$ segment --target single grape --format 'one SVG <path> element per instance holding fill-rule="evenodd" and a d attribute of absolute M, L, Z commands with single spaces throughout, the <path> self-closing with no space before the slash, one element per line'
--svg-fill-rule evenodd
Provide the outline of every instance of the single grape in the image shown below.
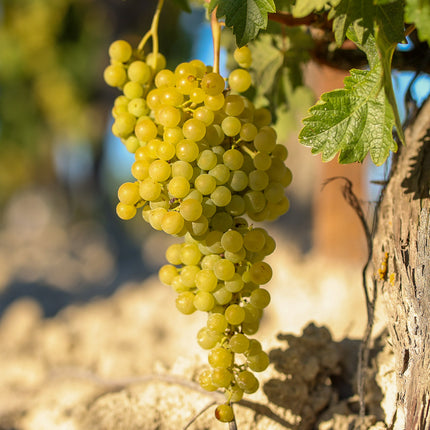
<path fill-rule="evenodd" d="M 208 356 L 208 361 L 210 365 L 214 368 L 227 368 L 231 366 L 233 361 L 233 354 L 225 348 L 220 346 L 213 348 L 210 352 Z"/>
<path fill-rule="evenodd" d="M 230 422 L 234 420 L 234 414 L 233 410 L 231 406 L 227 404 L 221 404 L 223 405 L 218 405 L 216 409 L 215 410 L 215 418 L 221 422 Z"/>
<path fill-rule="evenodd" d="M 136 207 L 133 205 L 127 204 L 120 202 L 119 202 L 116 207 L 116 212 L 119 218 L 126 220 L 132 219 L 136 214 Z"/>
<path fill-rule="evenodd" d="M 233 54 L 235 60 L 239 65 L 239 66 L 244 68 L 248 68 L 251 66 L 252 62 L 252 56 L 251 51 L 248 46 L 243 46 L 239 48 L 236 48 Z"/>
<path fill-rule="evenodd" d="M 243 389 L 246 394 L 251 394 L 257 391 L 259 387 L 259 383 L 257 379 L 253 374 L 252 372 L 246 370 L 239 373 L 236 378 L 237 385 L 242 389 Z"/>
<path fill-rule="evenodd" d="M 233 305 L 228 306 L 226 310 L 225 311 L 225 315 L 226 319 L 229 323 L 230 324 L 234 325 L 238 325 L 242 323 L 244 321 L 245 317 L 245 311 L 243 308 L 236 304 L 231 304 Z"/>
<path fill-rule="evenodd" d="M 211 96 L 215 96 L 221 94 L 225 86 L 225 82 L 221 75 L 217 73 L 211 72 L 213 73 L 208 73 L 203 76 L 201 83 L 201 87 L 205 92 L 207 94 Z"/>
<path fill-rule="evenodd" d="M 204 349 L 210 349 L 214 348 L 217 344 L 222 338 L 222 337 L 221 333 L 211 330 L 205 327 L 201 329 L 200 329 L 198 333 L 197 334 L 197 341 L 200 347 Z"/>
<path fill-rule="evenodd" d="M 199 310 L 200 311 L 208 312 L 213 308 L 215 304 L 215 300 L 213 296 L 210 292 L 204 291 L 198 291 L 195 296 L 193 304 L 194 304 L 195 308 Z"/>
<path fill-rule="evenodd" d="M 233 353 L 244 353 L 248 350 L 249 346 L 249 339 L 244 335 L 240 333 L 236 333 L 230 338 L 229 343 L 229 345 Z"/>
<path fill-rule="evenodd" d="M 228 78 L 228 82 L 230 87 L 233 91 L 241 93 L 246 91 L 251 85 L 252 81 L 250 73 L 248 71 L 241 69 L 234 69 L 230 74 Z"/>
<path fill-rule="evenodd" d="M 133 82 L 141 84 L 146 84 L 149 80 L 151 76 L 151 70 L 147 63 L 140 61 L 133 61 L 129 66 L 127 71 L 129 79 Z"/>
<path fill-rule="evenodd" d="M 264 351 L 261 351 L 254 355 L 248 355 L 247 360 L 247 364 L 252 371 L 257 372 L 261 372 L 265 370 L 266 370 L 270 363 L 270 360 L 268 356 Z"/>
<path fill-rule="evenodd" d="M 122 40 L 117 40 L 112 42 L 108 50 L 111 60 L 120 62 L 124 63 L 128 61 L 132 54 L 132 48 L 130 44 L 126 41 Z"/>
<path fill-rule="evenodd" d="M 184 291 L 186 292 L 182 292 L 177 296 L 176 301 L 176 306 L 179 311 L 184 314 L 188 315 L 194 313 L 196 309 L 193 304 L 194 300 L 194 295 L 193 293 L 189 291 Z"/>
<path fill-rule="evenodd" d="M 209 392 L 214 391 L 218 388 L 213 382 L 212 379 L 212 371 L 209 369 L 204 369 L 200 374 L 198 378 L 199 385 L 204 389 Z"/>
<path fill-rule="evenodd" d="M 225 333 L 224 332 L 227 328 L 228 324 L 224 314 L 215 313 L 208 316 L 207 325 L 208 329 L 221 333 Z M 175 266 L 170 266 L 173 267 Z"/>
<path fill-rule="evenodd" d="M 181 232 L 184 225 L 184 219 L 179 212 L 173 211 L 168 211 L 164 216 L 162 220 L 161 225 L 163 231 L 168 234 L 175 235 Z"/>

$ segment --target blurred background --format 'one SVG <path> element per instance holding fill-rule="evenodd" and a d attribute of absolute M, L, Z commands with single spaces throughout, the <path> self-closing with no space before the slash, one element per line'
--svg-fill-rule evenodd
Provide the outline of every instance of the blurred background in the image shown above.
<path fill-rule="evenodd" d="M 168 240 L 139 219 L 127 222 L 119 220 L 115 214 L 116 190 L 121 183 L 129 179 L 133 157 L 111 133 L 111 106 L 118 92 L 103 83 L 102 74 L 108 62 L 107 49 L 112 41 L 122 37 L 136 46 L 149 27 L 156 2 L 137 0 L 0 0 L 0 314 L 19 297 L 30 297 L 38 301 L 46 317 L 53 316 L 67 304 L 83 302 L 98 296 L 108 296 L 127 281 L 141 281 L 155 273 L 163 262 L 163 254 Z M 303 255 L 317 248 L 319 254 L 361 265 L 365 260 L 365 240 L 358 224 L 356 231 L 357 251 L 345 257 L 345 249 L 352 250 L 350 235 L 337 249 L 334 234 L 330 229 L 323 231 L 331 219 L 335 229 L 339 229 L 339 220 L 333 218 L 334 211 L 344 217 L 339 187 L 335 190 L 336 212 L 330 202 L 326 214 L 319 199 L 322 181 L 334 171 L 321 174 L 320 160 L 296 142 L 301 119 L 319 92 L 341 85 L 345 72 L 340 72 L 330 81 L 320 76 L 325 70 L 310 67 L 306 74 L 315 94 L 307 90 L 299 92 L 280 129 L 280 137 L 288 146 L 290 154 L 288 165 L 293 172 L 294 180 L 288 192 L 292 209 L 271 227 L 297 253 Z M 160 47 L 171 67 L 187 59 L 198 58 L 211 64 L 212 45 L 209 27 L 202 9 L 194 9 L 191 14 L 183 13 L 168 0 L 160 19 Z M 368 179 L 382 179 L 388 168 L 376 169 L 365 163 L 356 175 L 358 194 L 369 211 L 374 206 L 379 188 L 372 190 Z M 397 78 L 395 83 L 401 97 L 414 74 L 410 74 L 404 79 Z M 347 213 L 346 229 L 351 234 L 351 213 Z M 426 90 L 418 90 L 422 100 L 429 88 L 426 80 Z M 348 175 L 347 167 L 342 166 L 339 174 Z"/>

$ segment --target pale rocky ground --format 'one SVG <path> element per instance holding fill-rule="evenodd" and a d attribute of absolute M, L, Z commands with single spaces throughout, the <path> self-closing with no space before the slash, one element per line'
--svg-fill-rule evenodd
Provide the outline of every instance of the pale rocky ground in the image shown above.
<path fill-rule="evenodd" d="M 126 430 L 227 429 L 229 425 L 219 423 L 213 418 L 214 402 L 223 402 L 223 395 L 203 392 L 194 381 L 207 362 L 207 354 L 195 343 L 195 335 L 205 322 L 205 315 L 184 316 L 175 310 L 175 294 L 152 276 L 141 282 L 127 282 L 110 296 L 67 306 L 52 318 L 44 317 L 42 309 L 34 299 L 22 298 L 12 303 L 0 316 L 0 430 Z M 352 392 L 359 340 L 365 330 L 366 318 L 361 282 L 361 268 L 332 263 L 311 254 L 303 255 L 290 245 L 281 232 L 271 229 L 279 247 L 268 260 L 276 273 L 268 286 L 273 301 L 265 313 L 260 330 L 256 336 L 270 354 L 272 365 L 260 374 L 261 390 L 235 406 L 238 430 L 314 429 L 333 430 L 352 429 L 358 422 L 358 399 Z M 392 376 L 389 351 L 380 351 L 371 359 L 380 363 L 381 376 L 372 375 L 367 396 L 369 412 L 362 429 L 387 429 L 380 404 L 390 406 L 389 395 L 383 397 L 377 382 L 388 394 Z M 25 242 L 19 242 L 18 228 L 8 224 L 7 231 L 2 231 L 0 271 L 4 288 L 19 269 L 31 279 L 35 269 L 28 266 L 37 252 L 28 248 L 24 257 L 17 254 Z M 67 276 L 85 277 L 89 267 L 98 268 L 91 282 L 100 282 L 115 269 L 101 233 L 86 244 L 86 254 L 72 259 L 75 269 Z M 67 232 L 49 222 L 49 213 L 44 220 L 27 224 L 35 242 L 37 230 L 46 239 L 49 228 L 60 229 L 60 240 L 67 241 Z M 142 252 L 144 258 L 154 258 L 153 265 L 167 244 L 158 235 L 148 238 Z M 59 256 L 51 240 L 45 240 L 45 251 L 39 246 L 38 254 L 49 251 L 52 258 Z M 382 317 L 377 320 L 375 333 L 381 333 Z M 187 426 L 207 405 L 212 405 Z M 37 279 L 46 279 L 40 273 Z M 63 258 L 72 258 L 64 253 Z"/>

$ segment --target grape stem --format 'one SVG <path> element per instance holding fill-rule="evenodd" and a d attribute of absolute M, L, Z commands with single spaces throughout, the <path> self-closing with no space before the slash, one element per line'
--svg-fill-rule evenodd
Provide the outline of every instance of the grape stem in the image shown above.
<path fill-rule="evenodd" d="M 214 57 L 213 72 L 219 73 L 220 57 L 220 49 L 221 29 L 221 25 L 218 20 L 216 15 L 217 7 L 211 12 L 211 27 L 213 42 Z"/>
<path fill-rule="evenodd" d="M 152 37 L 153 47 L 152 51 L 154 55 L 154 69 L 156 69 L 157 64 L 157 60 L 159 49 L 158 29 L 159 23 L 160 14 L 165 0 L 158 0 L 157 8 L 156 8 L 151 25 L 150 29 L 143 37 L 138 46 L 138 51 L 144 50 L 143 49 L 148 40 Z"/>

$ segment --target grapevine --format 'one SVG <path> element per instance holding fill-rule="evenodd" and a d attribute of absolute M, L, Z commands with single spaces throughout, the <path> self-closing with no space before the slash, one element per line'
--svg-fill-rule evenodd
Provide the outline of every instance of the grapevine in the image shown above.
<path fill-rule="evenodd" d="M 199 311 L 207 313 L 207 325 L 197 333 L 197 343 L 208 352 L 209 368 L 202 371 L 199 377 L 199 384 L 208 391 L 223 390 L 227 402 L 217 407 L 215 415 L 219 421 L 228 422 L 234 419 L 232 403 L 258 390 L 260 384 L 254 373 L 263 371 L 269 366 L 269 358 L 253 335 L 257 333 L 264 309 L 270 303 L 270 292 L 263 286 L 271 280 L 272 268 L 263 260 L 275 250 L 275 242 L 265 229 L 255 225 L 259 222 L 276 219 L 289 209 L 289 201 L 284 191 L 291 181 L 291 173 L 284 163 L 288 154 L 286 148 L 277 142 L 277 135 L 271 124 L 271 114 L 267 108 L 257 108 L 243 94 L 252 84 L 248 69 L 252 61 L 250 50 L 246 46 L 236 49 L 234 56 L 238 66 L 225 80 L 219 73 L 217 48 L 214 57 L 215 68 L 197 60 L 181 63 L 173 71 L 166 68 L 166 59 L 158 50 L 157 25 L 163 1 L 159 0 L 151 28 L 135 50 L 125 40 L 116 40 L 109 47 L 110 63 L 103 74 L 106 83 L 121 90 L 122 94 L 116 98 L 112 112 L 114 119 L 112 131 L 135 157 L 131 172 L 136 181 L 123 183 L 118 190 L 117 215 L 127 221 L 140 212 L 143 219 L 155 229 L 183 239 L 181 243 L 175 243 L 166 250 L 167 263 L 159 271 L 159 280 L 177 292 L 176 307 L 183 315 Z M 144 47 L 151 37 L 153 42 L 152 52 L 145 54 Z M 219 28 L 213 16 L 214 39 L 219 38 Z"/>

